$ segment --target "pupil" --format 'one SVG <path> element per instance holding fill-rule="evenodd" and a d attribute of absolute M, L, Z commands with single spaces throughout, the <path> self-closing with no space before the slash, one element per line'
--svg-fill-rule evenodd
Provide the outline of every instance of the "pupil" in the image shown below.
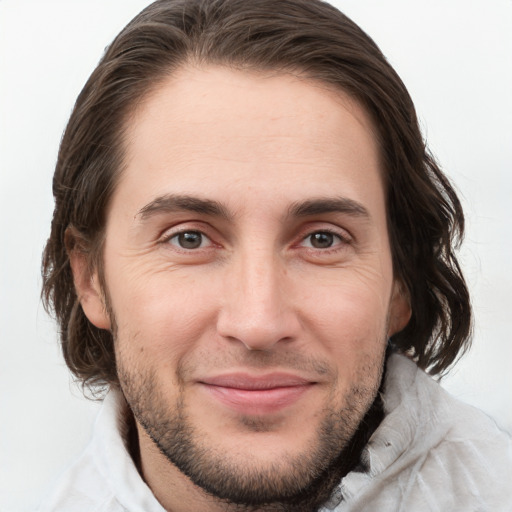
<path fill-rule="evenodd" d="M 311 243 L 313 247 L 318 248 L 327 248 L 332 246 L 333 242 L 333 235 L 330 233 L 324 232 L 320 232 L 312 235 Z"/>
<path fill-rule="evenodd" d="M 178 238 L 180 246 L 187 249 L 193 249 L 197 248 L 201 245 L 202 239 L 202 234 L 195 232 L 187 232 L 179 234 Z"/>

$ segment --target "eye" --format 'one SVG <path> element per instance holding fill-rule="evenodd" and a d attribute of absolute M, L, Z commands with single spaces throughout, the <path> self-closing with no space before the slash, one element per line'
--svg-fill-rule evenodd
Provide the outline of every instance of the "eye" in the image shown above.
<path fill-rule="evenodd" d="M 169 238 L 169 243 L 182 249 L 190 250 L 207 247 L 211 245 L 210 239 L 205 235 L 199 231 L 183 231 Z"/>
<path fill-rule="evenodd" d="M 344 241 L 341 236 L 331 232 L 327 231 L 317 231 L 306 236 L 303 240 L 303 244 L 304 246 L 316 249 L 328 249 L 336 245 L 340 244 Z"/>

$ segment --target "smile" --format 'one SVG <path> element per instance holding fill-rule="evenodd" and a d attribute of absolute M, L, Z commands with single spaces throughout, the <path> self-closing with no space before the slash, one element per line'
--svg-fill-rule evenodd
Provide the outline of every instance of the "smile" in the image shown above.
<path fill-rule="evenodd" d="M 272 374 L 258 377 L 238 373 L 209 378 L 199 383 L 218 401 L 224 405 L 242 414 L 258 415 L 275 413 L 295 403 L 316 384 L 300 377 L 284 374 Z"/>

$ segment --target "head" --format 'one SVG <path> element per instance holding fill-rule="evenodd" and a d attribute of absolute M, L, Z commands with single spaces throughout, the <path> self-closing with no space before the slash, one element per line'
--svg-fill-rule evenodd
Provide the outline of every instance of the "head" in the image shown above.
<path fill-rule="evenodd" d="M 56 207 L 43 262 L 44 298 L 60 322 L 63 353 L 72 372 L 85 384 L 120 386 L 138 422 L 142 446 L 154 444 L 164 456 L 203 489 L 222 499 L 256 504 L 253 488 L 264 502 L 297 495 L 316 481 L 351 438 L 378 392 L 388 342 L 434 374 L 445 372 L 467 345 L 470 328 L 469 297 L 453 250 L 464 231 L 462 209 L 452 188 L 425 146 L 412 102 L 404 86 L 372 40 L 361 29 L 329 4 L 308 0 L 174 0 L 159 0 L 144 10 L 114 40 L 80 94 L 62 141 L 53 184 Z M 239 387 L 269 386 L 274 379 L 274 399 L 253 395 L 248 403 Z M 215 479 L 192 461 L 207 461 L 216 468 Z M 258 438 L 262 453 L 248 453 L 246 447 Z M 266 474 L 278 475 L 270 485 L 256 486 Z M 234 474 L 242 475 L 231 490 L 223 492 Z M 241 462 L 250 457 L 252 471 L 241 472 Z"/>

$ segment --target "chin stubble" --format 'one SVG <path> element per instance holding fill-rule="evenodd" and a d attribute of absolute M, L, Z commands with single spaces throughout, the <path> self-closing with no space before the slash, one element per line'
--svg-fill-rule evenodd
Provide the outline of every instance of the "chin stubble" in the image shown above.
<path fill-rule="evenodd" d="M 118 369 L 122 390 L 136 419 L 156 445 L 162 454 L 197 486 L 221 503 L 225 504 L 227 510 L 239 511 L 311 512 L 317 510 L 329 497 L 342 478 L 350 469 L 347 461 L 353 461 L 353 440 L 361 426 L 362 420 L 377 395 L 378 381 L 375 387 L 353 387 L 343 401 L 333 395 L 326 403 L 338 405 L 324 408 L 314 443 L 301 453 L 284 453 L 275 461 L 263 468 L 248 452 L 237 458 L 203 441 L 206 436 L 191 423 L 187 411 L 184 388 L 181 383 L 176 403 L 171 409 L 158 386 L 155 372 L 146 369 L 144 373 L 126 371 L 120 360 Z M 265 431 L 265 423 L 251 418 L 242 418 L 241 423 L 248 430 L 257 434 Z M 365 371 L 381 372 L 374 366 L 378 361 L 366 366 Z"/>

